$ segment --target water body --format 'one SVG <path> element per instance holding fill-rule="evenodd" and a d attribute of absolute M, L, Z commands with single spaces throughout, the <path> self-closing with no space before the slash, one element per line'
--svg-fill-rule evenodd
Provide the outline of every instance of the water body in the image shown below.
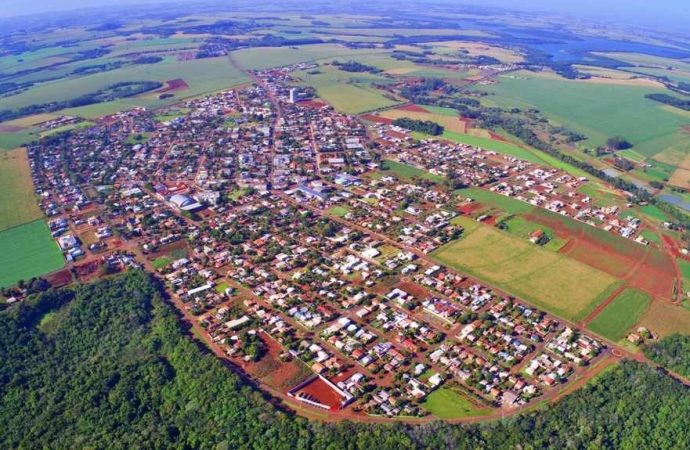
<path fill-rule="evenodd" d="M 659 198 L 665 201 L 683 209 L 690 211 L 690 204 L 679 198 L 671 195 L 669 194 L 664 194 L 659 196 Z"/>
<path fill-rule="evenodd" d="M 584 61 L 587 57 L 587 52 L 615 52 L 638 53 L 646 54 L 674 59 L 678 59 L 690 57 L 690 52 L 673 48 L 635 42 L 610 40 L 609 39 L 585 37 L 577 40 L 569 40 L 565 42 L 534 45 L 533 47 L 543 51 L 552 55 L 555 61 L 573 63 Z"/>

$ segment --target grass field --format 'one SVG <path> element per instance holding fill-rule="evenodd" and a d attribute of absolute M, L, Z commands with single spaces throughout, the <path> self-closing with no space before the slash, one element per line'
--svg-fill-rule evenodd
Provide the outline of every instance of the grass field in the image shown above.
<path fill-rule="evenodd" d="M 651 205 L 648 205 L 640 207 L 641 212 L 646 215 L 650 217 L 659 221 L 667 221 L 668 219 L 665 213 L 658 208 Z"/>
<path fill-rule="evenodd" d="M 633 289 L 626 289 L 619 295 L 587 326 L 590 330 L 606 338 L 615 342 L 624 338 L 629 330 L 637 323 L 649 306 L 651 299 L 649 295 L 643 292 Z"/>
<path fill-rule="evenodd" d="M 326 211 L 327 213 L 341 218 L 346 216 L 350 211 L 347 207 L 343 206 L 333 206 Z"/>
<path fill-rule="evenodd" d="M 434 415 L 443 419 L 448 419 L 486 415 L 492 411 L 486 409 L 479 409 L 471 402 L 466 398 L 458 393 L 448 388 L 442 387 L 428 395 L 422 404 L 422 406 Z"/>
<path fill-rule="evenodd" d="M 392 119 L 407 118 L 424 121 L 432 121 L 444 127 L 444 129 L 451 132 L 462 133 L 466 133 L 466 122 L 461 121 L 456 113 L 455 117 L 445 114 L 414 112 L 397 109 L 391 109 L 379 113 L 380 116 Z"/>
<path fill-rule="evenodd" d="M 427 172 L 423 170 L 406 164 L 391 160 L 385 160 L 385 165 L 386 169 L 381 169 L 387 172 L 391 172 L 396 175 L 401 179 L 405 180 L 409 180 L 415 177 L 425 178 L 435 182 L 442 182 L 444 177 Z"/>
<path fill-rule="evenodd" d="M 244 68 L 257 70 L 285 66 L 302 62 L 313 62 L 329 58 L 338 58 L 351 57 L 387 52 L 384 50 L 360 49 L 350 49 L 338 44 L 321 44 L 319 45 L 312 45 L 298 46 L 295 48 L 280 47 L 272 48 L 251 48 L 234 51 L 232 55 Z"/>
<path fill-rule="evenodd" d="M 27 151 L 22 148 L 0 154 L 0 192 L 4 194 L 4 199 L 0 204 L 0 232 L 9 228 L 41 218 L 43 215 L 34 197 L 34 189 L 32 181 Z"/>
<path fill-rule="evenodd" d="M 41 219 L 0 232 L 0 287 L 7 287 L 15 284 L 21 279 L 27 280 L 61 268 L 64 264 L 64 260 L 60 251 L 52 239 L 48 228 L 45 222 Z"/>
<path fill-rule="evenodd" d="M 523 71 L 506 76 L 499 77 L 500 84 L 480 88 L 492 94 L 487 100 L 490 104 L 506 107 L 537 108 L 551 120 L 572 130 L 586 135 L 589 139 L 585 144 L 589 146 L 602 145 L 609 136 L 623 135 L 635 145 L 635 151 L 645 156 L 650 157 L 668 150 L 675 150 L 686 155 L 690 150 L 690 141 L 685 138 L 679 128 L 690 123 L 687 117 L 662 108 L 656 102 L 644 98 L 645 94 L 663 92 L 664 89 L 641 86 L 625 86 L 579 82 L 532 74 Z"/>
<path fill-rule="evenodd" d="M 582 319 L 605 298 L 601 295 L 617 282 L 614 277 L 558 254 L 538 247 L 528 241 L 487 226 L 482 226 L 472 230 L 467 230 L 462 238 L 445 245 L 431 254 L 434 258 L 451 267 L 482 279 L 555 314 L 574 321 Z M 585 285 L 581 280 L 589 280 Z"/>
<path fill-rule="evenodd" d="M 521 214 L 526 215 L 531 214 L 535 207 L 528 203 L 506 196 L 476 187 L 466 188 L 467 189 L 456 190 L 455 193 L 466 198 L 470 198 L 480 203 L 492 206 L 511 214 Z"/>

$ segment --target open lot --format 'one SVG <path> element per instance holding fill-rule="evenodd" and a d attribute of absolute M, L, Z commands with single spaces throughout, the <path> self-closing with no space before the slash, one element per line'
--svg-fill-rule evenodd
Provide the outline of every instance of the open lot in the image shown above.
<path fill-rule="evenodd" d="M 60 251 L 51 237 L 48 227 L 41 219 L 0 232 L 0 288 L 16 284 L 21 279 L 27 280 L 58 269 L 64 265 L 64 260 Z"/>
<path fill-rule="evenodd" d="M 604 293 L 618 281 L 610 275 L 565 257 L 541 248 L 525 240 L 487 226 L 481 226 L 472 231 L 467 232 L 465 236 L 444 246 L 432 253 L 433 257 L 450 266 L 485 280 L 544 309 L 571 320 L 580 320 L 605 299 Z M 581 280 L 589 280 L 584 285 Z"/>
<path fill-rule="evenodd" d="M 430 173 L 423 170 L 406 164 L 391 160 L 385 160 L 385 165 L 386 169 L 382 169 L 387 172 L 391 172 L 403 180 L 409 180 L 414 177 L 426 178 L 435 182 L 440 182 L 444 180 L 441 176 Z"/>
<path fill-rule="evenodd" d="M 623 339 L 632 327 L 637 323 L 649 306 L 651 299 L 649 295 L 643 292 L 633 289 L 626 289 L 619 295 L 588 325 L 589 329 L 614 342 Z"/>
<path fill-rule="evenodd" d="M 468 417 L 488 414 L 492 411 L 478 408 L 466 398 L 453 390 L 445 387 L 442 387 L 429 394 L 422 404 L 423 407 L 436 416 L 443 419 L 451 419 L 463 417 Z"/>
<path fill-rule="evenodd" d="M 34 197 L 34 191 L 26 148 L 21 148 L 0 154 L 0 190 L 3 194 L 4 198 L 0 205 L 0 231 L 41 218 L 43 215 Z"/>

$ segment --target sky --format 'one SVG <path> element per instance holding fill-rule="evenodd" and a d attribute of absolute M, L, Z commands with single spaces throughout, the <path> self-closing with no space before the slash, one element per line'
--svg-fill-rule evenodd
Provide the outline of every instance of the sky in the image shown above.
<path fill-rule="evenodd" d="M 656 26 L 687 24 L 690 20 L 690 8 L 687 0 L 524 0 L 520 2 L 513 0 L 453 0 L 451 3 L 506 7 L 512 10 L 560 12 L 579 16 L 606 19 L 617 19 L 617 21 Z M 29 1 L 7 0 L 0 0 L 0 16 L 11 16 L 51 11 L 66 10 L 88 7 L 150 3 L 164 3 L 166 0 L 33 0 Z M 232 0 L 228 0 L 228 6 L 232 5 Z"/>

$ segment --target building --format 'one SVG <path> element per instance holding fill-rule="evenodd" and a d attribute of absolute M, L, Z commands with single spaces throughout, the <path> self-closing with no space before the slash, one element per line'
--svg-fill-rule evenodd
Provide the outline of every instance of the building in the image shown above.
<path fill-rule="evenodd" d="M 298 102 L 299 100 L 298 93 L 296 88 L 292 88 L 289 92 L 290 98 L 290 102 L 293 103 L 293 104 Z"/>
<path fill-rule="evenodd" d="M 202 205 L 193 199 L 185 195 L 179 194 L 175 194 L 169 198 L 169 202 L 175 209 L 183 211 L 192 212 L 202 208 Z"/>

